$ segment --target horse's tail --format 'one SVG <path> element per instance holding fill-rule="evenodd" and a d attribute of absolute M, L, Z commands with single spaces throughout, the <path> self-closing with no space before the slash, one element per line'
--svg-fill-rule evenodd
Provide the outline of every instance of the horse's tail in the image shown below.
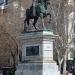
<path fill-rule="evenodd" d="M 29 9 L 26 9 L 26 17 L 28 17 L 29 13 Z"/>
<path fill-rule="evenodd" d="M 26 19 L 24 19 L 24 25 L 26 23 Z"/>

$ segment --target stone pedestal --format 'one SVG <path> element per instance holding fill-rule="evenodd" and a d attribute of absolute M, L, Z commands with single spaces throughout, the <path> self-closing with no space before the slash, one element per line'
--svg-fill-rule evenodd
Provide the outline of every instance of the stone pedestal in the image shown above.
<path fill-rule="evenodd" d="M 27 32 L 21 35 L 20 37 L 21 45 L 22 57 L 22 61 L 18 64 L 17 69 L 15 73 L 15 75 L 60 75 L 60 72 L 58 71 L 58 67 L 55 61 L 53 61 L 53 42 L 54 36 L 52 32 L 50 31 L 33 31 L 31 32 Z"/>

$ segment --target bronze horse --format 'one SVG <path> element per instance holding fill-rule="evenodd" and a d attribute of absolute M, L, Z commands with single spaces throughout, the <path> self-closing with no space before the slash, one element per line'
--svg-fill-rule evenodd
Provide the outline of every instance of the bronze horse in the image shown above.
<path fill-rule="evenodd" d="M 33 25 L 36 30 L 37 30 L 36 26 L 35 26 L 39 17 L 41 17 L 41 13 L 43 16 L 43 18 L 48 16 L 49 14 L 51 18 L 51 14 L 47 11 L 47 8 L 45 4 L 44 3 L 40 3 L 40 1 L 34 8 L 33 4 L 29 9 L 26 10 L 26 17 L 24 21 L 24 30 L 26 30 L 25 25 L 25 24 L 29 25 L 29 23 L 30 19 L 34 19 Z M 33 12 L 34 11 L 35 8 L 35 16 Z"/>

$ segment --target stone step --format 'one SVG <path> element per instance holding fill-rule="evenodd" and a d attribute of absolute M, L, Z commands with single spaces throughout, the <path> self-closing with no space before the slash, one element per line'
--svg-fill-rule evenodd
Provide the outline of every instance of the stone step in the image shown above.
<path fill-rule="evenodd" d="M 18 65 L 17 70 L 15 73 L 16 73 L 16 75 L 25 75 L 23 74 L 28 75 L 60 75 L 60 72 L 58 70 L 58 65 L 57 67 L 56 63 L 28 63 L 24 64 L 24 62 L 22 65 L 22 63 Z M 20 74 L 18 74 L 18 73 L 19 73 Z"/>
<path fill-rule="evenodd" d="M 25 70 L 19 70 L 15 72 L 15 75 L 60 75 L 60 72 L 58 71 L 53 71 L 55 72 L 49 71 L 41 71 L 43 70 L 39 71 L 35 71 Z"/>

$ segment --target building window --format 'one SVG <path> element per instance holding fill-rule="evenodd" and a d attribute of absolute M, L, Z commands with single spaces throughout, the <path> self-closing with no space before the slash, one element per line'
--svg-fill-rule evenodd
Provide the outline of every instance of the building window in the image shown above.
<path fill-rule="evenodd" d="M 39 46 L 28 46 L 30 47 L 26 47 L 26 56 L 35 56 L 39 55 Z"/>
<path fill-rule="evenodd" d="M 3 0 L 0 0 L 0 5 L 1 5 L 5 2 Z"/>
<path fill-rule="evenodd" d="M 8 4 L 8 0 L 0 0 L 0 6 L 3 5 L 7 5 Z"/>
<path fill-rule="evenodd" d="M 0 11 L 2 11 L 2 13 L 6 13 L 7 12 L 6 8 L 7 9 L 8 0 L 0 0 Z"/>

